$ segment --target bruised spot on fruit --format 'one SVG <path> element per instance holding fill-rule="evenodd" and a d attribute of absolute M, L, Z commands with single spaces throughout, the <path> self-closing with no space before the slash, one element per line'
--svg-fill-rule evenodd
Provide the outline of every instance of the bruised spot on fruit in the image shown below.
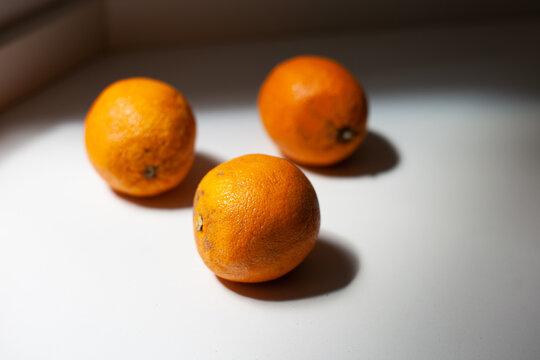
<path fill-rule="evenodd" d="M 217 173 L 217 176 L 225 175 L 223 174 L 225 173 L 221 171 Z"/>
<path fill-rule="evenodd" d="M 158 169 L 156 166 L 146 166 L 145 170 L 143 171 L 143 175 L 145 179 L 154 179 L 157 177 L 157 173 Z"/>
<path fill-rule="evenodd" d="M 338 130 L 337 138 L 338 142 L 345 143 L 349 142 L 350 141 L 355 138 L 358 134 L 359 133 L 353 130 L 349 127 L 344 127 Z"/>
<path fill-rule="evenodd" d="M 144 151 L 144 153 L 146 153 L 150 152 L 150 149 L 149 148 L 145 148 Z"/>
<path fill-rule="evenodd" d="M 194 203 L 194 207 L 196 207 L 198 203 L 199 197 L 204 195 L 204 190 L 197 190 L 195 196 Z"/>
<path fill-rule="evenodd" d="M 209 241 L 207 237 L 204 237 L 204 246 L 206 251 L 209 251 L 213 249 L 213 243 Z"/>
<path fill-rule="evenodd" d="M 197 215 L 197 220 L 195 225 L 195 229 L 198 231 L 202 231 L 203 227 L 203 218 L 199 215 Z"/>

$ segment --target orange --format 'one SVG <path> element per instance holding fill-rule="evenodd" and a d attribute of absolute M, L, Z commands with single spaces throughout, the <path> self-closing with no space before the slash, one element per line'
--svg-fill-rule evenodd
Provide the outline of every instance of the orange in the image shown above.
<path fill-rule="evenodd" d="M 320 223 L 319 205 L 315 191 L 306 176 L 294 165 L 287 160 L 271 156 L 251 154 L 239 157 L 219 165 L 204 176 L 195 193 L 193 209 L 193 222 L 197 249 L 204 262 L 217 276 L 229 280 L 241 282 L 261 282 L 278 278 L 296 267 L 311 251 L 317 239 Z"/>
<path fill-rule="evenodd" d="M 349 71 L 333 60 L 316 56 L 298 56 L 278 64 L 270 73 L 263 83 L 259 93 L 258 104 L 261 117 L 267 132 L 285 156 L 300 164 L 315 166 L 328 166 L 342 161 L 356 150 L 366 135 L 367 104 L 363 88 Z"/>
<path fill-rule="evenodd" d="M 97 98 L 87 114 L 85 128 L 86 149 L 91 163 L 104 180 L 116 191 L 135 196 L 152 196 L 173 188 L 185 178 L 193 162 L 196 124 L 188 102 L 175 88 L 161 81 L 145 78 L 131 78 L 118 81 L 107 87 Z"/>

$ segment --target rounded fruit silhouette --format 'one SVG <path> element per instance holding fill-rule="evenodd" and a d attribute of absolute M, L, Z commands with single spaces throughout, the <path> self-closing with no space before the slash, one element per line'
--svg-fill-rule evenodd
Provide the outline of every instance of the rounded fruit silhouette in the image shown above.
<path fill-rule="evenodd" d="M 228 280 L 242 282 L 261 282 L 278 278 L 296 267 L 311 251 L 317 239 L 320 225 L 320 212 L 316 194 L 309 180 L 295 165 L 284 159 L 266 155 L 251 154 L 239 157 L 219 165 L 206 174 L 199 184 L 194 197 L 193 214 L 194 231 L 197 249 L 205 264 L 218 276 Z"/>
<path fill-rule="evenodd" d="M 259 112 L 267 132 L 285 156 L 300 164 L 315 166 L 328 166 L 342 161 L 356 150 L 366 135 L 367 103 L 363 89 L 351 73 L 341 65 L 331 59 L 315 56 L 298 56 L 278 64 L 270 73 L 262 85 L 258 99 Z"/>
<path fill-rule="evenodd" d="M 145 78 L 129 78 L 112 83 L 98 96 L 87 114 L 85 128 L 85 137 L 87 153 L 92 164 L 101 177 L 116 191 L 134 196 L 153 196 L 173 188 L 183 180 L 191 167 L 194 157 L 194 147 L 196 128 L 194 117 L 187 101 L 175 88 L 161 81 Z"/>

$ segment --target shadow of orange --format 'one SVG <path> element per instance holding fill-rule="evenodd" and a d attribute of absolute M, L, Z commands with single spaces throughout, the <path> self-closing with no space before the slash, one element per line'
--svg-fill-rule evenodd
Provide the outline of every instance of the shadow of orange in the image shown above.
<path fill-rule="evenodd" d="M 199 183 L 206 173 L 222 162 L 218 159 L 208 154 L 197 152 L 191 169 L 186 178 L 178 186 L 171 190 L 154 197 L 142 198 L 135 197 L 115 192 L 120 198 L 141 206 L 153 208 L 171 209 L 191 207 L 193 203 L 193 199 L 195 191 Z"/>
<path fill-rule="evenodd" d="M 374 175 L 391 170 L 399 164 L 399 155 L 397 151 L 390 141 L 383 136 L 373 131 L 369 131 L 364 141 L 357 150 L 350 157 L 335 165 L 328 167 L 319 167 L 301 166 L 307 171 L 329 176 L 343 177 L 352 176 L 359 176 Z"/>
<path fill-rule="evenodd" d="M 320 237 L 313 250 L 308 256 L 298 267 L 279 279 L 263 283 L 250 284 L 234 282 L 218 278 L 221 283 L 232 291 L 243 296 L 269 301 L 286 301 L 323 295 L 346 287 L 355 277 L 359 269 L 359 259 L 351 250 L 343 247 L 330 239 Z"/>

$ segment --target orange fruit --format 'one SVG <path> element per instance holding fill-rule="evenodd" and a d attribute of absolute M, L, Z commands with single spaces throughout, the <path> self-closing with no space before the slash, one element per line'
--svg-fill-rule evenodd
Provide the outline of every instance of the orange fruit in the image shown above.
<path fill-rule="evenodd" d="M 312 185 L 302 171 L 287 160 L 271 156 L 251 154 L 239 157 L 219 165 L 206 174 L 200 183 L 195 193 L 193 209 L 193 223 L 197 249 L 204 262 L 217 276 L 229 280 L 241 282 L 261 282 L 278 278 L 296 267 L 311 251 L 317 239 L 320 223 L 320 215 L 317 197 Z"/>
<path fill-rule="evenodd" d="M 185 178 L 193 162 L 196 124 L 188 102 L 175 88 L 161 81 L 145 78 L 130 78 L 115 82 L 109 86 L 100 94 L 91 107 L 86 117 L 85 130 L 86 149 L 91 163 L 104 180 L 116 191 L 135 196 L 152 196 L 173 188 Z"/>
<path fill-rule="evenodd" d="M 268 133 L 284 155 L 298 163 L 313 166 L 327 166 L 342 161 L 356 150 L 366 135 L 367 103 L 362 87 L 350 72 L 337 62 L 326 58 L 315 56 L 298 56 L 278 64 L 270 73 L 263 83 L 259 93 L 258 104 L 261 118 Z"/>

